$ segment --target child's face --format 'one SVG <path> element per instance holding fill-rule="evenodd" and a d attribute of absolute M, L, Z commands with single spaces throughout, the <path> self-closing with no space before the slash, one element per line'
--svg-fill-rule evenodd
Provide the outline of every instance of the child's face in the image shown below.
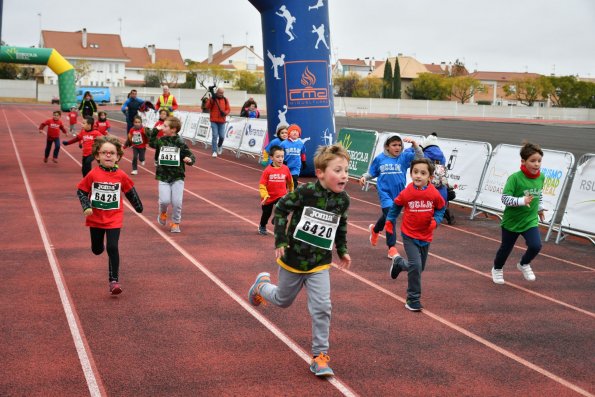
<path fill-rule="evenodd" d="M 59 120 L 60 116 L 61 115 L 57 113 L 53 113 L 53 120 L 55 121 Z"/>
<path fill-rule="evenodd" d="M 401 152 L 403 148 L 403 144 L 402 141 L 396 140 L 391 142 L 390 143 L 390 144 L 386 146 L 386 148 L 390 155 L 394 156 L 398 156 Z"/>
<path fill-rule="evenodd" d="M 288 137 L 288 133 L 287 129 L 284 129 L 279 132 L 279 136 L 281 140 L 286 140 Z"/>
<path fill-rule="evenodd" d="M 254 111 L 256 109 L 256 105 L 254 104 L 250 104 L 249 106 L 249 110 L 252 111 Z"/>
<path fill-rule="evenodd" d="M 166 111 L 160 111 L 159 113 L 159 117 L 161 121 L 165 120 L 168 116 L 168 112 Z"/>
<path fill-rule="evenodd" d="M 274 166 L 276 167 L 280 167 L 283 165 L 284 157 L 284 151 L 282 150 L 277 150 L 273 153 L 272 157 L 272 161 Z"/>
<path fill-rule="evenodd" d="M 430 180 L 431 176 L 429 170 L 428 164 L 415 164 L 411 170 L 411 176 L 415 187 L 420 188 L 427 186 Z"/>
<path fill-rule="evenodd" d="M 170 123 L 167 121 L 166 121 L 163 126 L 163 127 L 162 131 L 164 136 L 172 136 L 176 135 L 176 133 L 178 132 L 171 128 Z"/>
<path fill-rule="evenodd" d="M 299 138 L 299 131 L 295 130 L 292 130 L 290 134 L 289 132 L 289 137 L 293 140 L 295 141 L 296 140 Z"/>
<path fill-rule="evenodd" d="M 116 146 L 109 142 L 105 142 L 99 149 L 98 153 L 95 157 L 98 162 L 103 166 L 107 168 L 113 168 L 119 160 L 119 156 L 118 155 Z"/>
<path fill-rule="evenodd" d="M 92 125 L 88 124 L 86 120 L 84 119 L 83 119 L 81 124 L 84 130 L 89 131 L 92 129 Z"/>
<path fill-rule="evenodd" d="M 106 115 L 104 114 L 100 114 L 99 116 L 99 120 L 104 121 L 106 120 Z"/>
<path fill-rule="evenodd" d="M 336 157 L 328 163 L 327 168 L 324 170 L 316 169 L 316 175 L 323 187 L 330 190 L 335 193 L 339 193 L 345 190 L 348 179 L 348 160 L 342 157 Z"/>
<path fill-rule="evenodd" d="M 541 166 L 542 156 L 538 153 L 534 153 L 525 160 L 521 158 L 521 164 L 525 165 L 526 168 L 533 174 L 537 174 L 539 171 Z"/>
<path fill-rule="evenodd" d="M 135 119 L 133 123 L 133 125 L 135 128 L 136 129 L 140 129 L 142 126 L 142 121 L 141 121 L 137 119 Z"/>

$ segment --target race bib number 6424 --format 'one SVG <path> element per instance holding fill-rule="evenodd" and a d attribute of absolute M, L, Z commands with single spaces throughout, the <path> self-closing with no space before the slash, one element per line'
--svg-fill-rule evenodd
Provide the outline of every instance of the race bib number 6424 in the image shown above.
<path fill-rule="evenodd" d="M 293 238 L 327 250 L 331 250 L 333 245 L 341 216 L 339 215 L 312 207 L 304 207 L 300 221 L 296 227 Z"/>

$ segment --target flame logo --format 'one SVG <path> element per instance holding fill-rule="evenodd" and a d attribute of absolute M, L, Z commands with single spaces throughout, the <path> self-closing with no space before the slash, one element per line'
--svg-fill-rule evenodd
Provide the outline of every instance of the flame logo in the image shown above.
<path fill-rule="evenodd" d="M 306 68 L 302 74 L 301 81 L 300 81 L 303 86 L 313 86 L 316 82 L 316 78 L 314 74 L 308 69 L 307 65 Z"/>

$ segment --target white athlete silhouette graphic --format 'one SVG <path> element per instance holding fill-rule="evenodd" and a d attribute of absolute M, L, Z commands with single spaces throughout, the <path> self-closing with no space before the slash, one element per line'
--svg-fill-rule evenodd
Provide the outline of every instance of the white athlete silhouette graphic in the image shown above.
<path fill-rule="evenodd" d="M 275 56 L 268 50 L 267 51 L 267 55 L 270 60 L 271 60 L 272 64 L 271 68 L 274 69 L 274 78 L 278 80 L 282 79 L 279 76 L 278 71 L 278 67 L 284 65 L 285 54 L 281 54 L 280 58 Z"/>
<path fill-rule="evenodd" d="M 328 128 L 326 129 L 325 129 L 323 137 L 322 136 L 325 145 L 328 146 L 332 145 L 333 144 L 332 139 L 333 138 L 332 133 L 331 135 Z"/>
<path fill-rule="evenodd" d="M 287 105 L 283 105 L 283 111 L 279 110 L 278 111 L 278 116 L 279 122 L 277 126 L 277 129 L 282 125 L 288 126 L 289 124 L 287 121 L 286 117 L 287 109 Z"/>
<path fill-rule="evenodd" d="M 318 37 L 317 41 L 315 45 L 315 49 L 318 49 L 318 44 L 322 41 L 326 48 L 329 49 L 328 43 L 327 45 L 324 35 L 325 33 L 325 29 L 324 24 L 321 24 L 318 28 L 313 25 L 312 27 L 313 27 L 312 33 L 317 33 Z"/>
<path fill-rule="evenodd" d="M 313 9 L 317 9 L 324 6 L 323 0 L 317 0 L 317 2 L 314 6 L 310 6 L 308 7 L 308 11 L 311 11 Z"/>
<path fill-rule="evenodd" d="M 293 33 L 293 25 L 296 21 L 295 17 L 291 15 L 290 11 L 287 9 L 285 5 L 281 5 L 279 9 L 282 12 L 276 12 L 276 15 L 280 16 L 286 20 L 286 24 L 285 33 L 289 36 L 289 40 L 287 41 L 293 41 L 296 37 Z"/>

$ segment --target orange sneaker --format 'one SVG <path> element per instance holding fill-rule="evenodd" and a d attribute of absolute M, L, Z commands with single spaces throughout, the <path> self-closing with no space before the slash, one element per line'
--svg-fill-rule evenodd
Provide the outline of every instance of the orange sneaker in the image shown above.
<path fill-rule="evenodd" d="M 260 290 L 263 284 L 270 283 L 270 274 L 267 272 L 262 272 L 258 274 L 254 283 L 251 287 L 248 294 L 248 299 L 250 303 L 254 306 L 259 306 L 262 302 L 262 304 L 266 304 L 266 302 L 260 294 Z"/>
<path fill-rule="evenodd" d="M 179 233 L 181 232 L 179 223 L 171 223 L 170 230 L 171 233 Z"/>
<path fill-rule="evenodd" d="M 390 247 L 388 251 L 388 258 L 392 260 L 393 259 L 398 256 L 399 256 L 399 254 L 396 248 L 396 247 L 392 246 L 394 247 Z"/>
<path fill-rule="evenodd" d="M 370 224 L 369 227 L 370 236 L 369 239 L 372 246 L 376 246 L 378 241 L 379 235 L 379 233 L 374 232 L 374 224 Z"/>
<path fill-rule="evenodd" d="M 325 353 L 321 353 L 316 357 L 314 358 L 310 366 L 310 370 L 317 376 L 322 377 L 329 376 L 333 376 L 334 374 L 333 370 L 328 366 L 328 362 L 330 361 L 330 357 Z"/>
<path fill-rule="evenodd" d="M 157 220 L 159 224 L 164 225 L 166 224 L 167 217 L 167 213 L 165 212 L 163 212 L 159 214 Z"/>

